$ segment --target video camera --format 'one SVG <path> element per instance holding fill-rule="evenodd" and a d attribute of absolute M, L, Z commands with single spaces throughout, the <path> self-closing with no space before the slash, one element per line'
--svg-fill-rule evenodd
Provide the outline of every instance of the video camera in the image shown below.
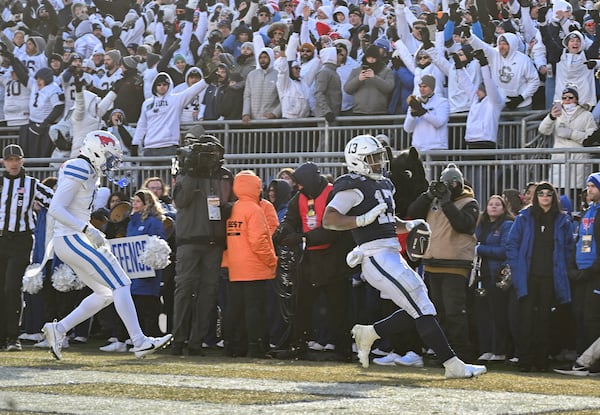
<path fill-rule="evenodd" d="M 450 192 L 450 190 L 445 182 L 437 181 L 432 181 L 430 185 L 430 190 L 433 196 L 438 198 L 438 199 L 443 197 L 447 192 Z"/>
<path fill-rule="evenodd" d="M 217 171 L 224 164 L 224 149 L 220 144 L 210 141 L 194 139 L 189 139 L 186 144 L 178 149 L 177 154 L 177 162 L 179 169 L 178 173 L 198 177 L 208 177 Z"/>

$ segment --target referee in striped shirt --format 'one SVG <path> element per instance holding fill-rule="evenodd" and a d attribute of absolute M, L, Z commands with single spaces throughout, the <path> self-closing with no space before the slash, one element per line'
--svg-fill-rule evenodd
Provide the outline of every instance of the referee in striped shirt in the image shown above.
<path fill-rule="evenodd" d="M 7 351 L 21 351 L 21 345 L 18 339 L 21 308 L 21 296 L 22 278 L 26 268 L 30 262 L 33 240 L 33 232 L 36 222 L 33 206 L 36 201 L 48 208 L 54 192 L 35 178 L 26 175 L 23 167 L 24 161 L 24 154 L 22 149 L 19 145 L 9 144 L 3 150 L 4 173 L 0 185 L 0 335 L 0 346 Z"/>

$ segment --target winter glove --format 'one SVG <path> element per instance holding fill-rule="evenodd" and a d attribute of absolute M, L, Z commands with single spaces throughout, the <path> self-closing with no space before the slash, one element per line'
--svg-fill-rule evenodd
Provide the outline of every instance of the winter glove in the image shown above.
<path fill-rule="evenodd" d="M 335 121 L 335 114 L 332 112 L 327 112 L 324 117 L 328 123 L 331 123 Z"/>
<path fill-rule="evenodd" d="M 538 15 L 537 19 L 538 23 L 545 23 L 546 21 L 546 17 L 549 10 L 549 7 L 547 6 L 543 6 L 538 9 Z"/>
<path fill-rule="evenodd" d="M 512 96 L 507 97 L 509 101 L 506 104 L 506 108 L 513 110 L 517 108 L 519 104 L 523 102 L 524 98 L 520 95 L 516 96 Z"/>
<path fill-rule="evenodd" d="M 85 84 L 85 82 L 82 77 L 81 74 L 77 73 L 74 73 L 73 76 L 73 83 L 75 87 L 75 91 L 78 92 L 82 92 Z"/>
<path fill-rule="evenodd" d="M 473 57 L 479 61 L 481 67 L 487 66 L 489 63 L 487 58 L 483 50 L 482 49 L 478 49 L 478 50 L 473 51 Z"/>
<path fill-rule="evenodd" d="M 521 7 L 526 8 L 531 7 L 531 0 L 519 0 L 519 3 Z"/>
<path fill-rule="evenodd" d="M 8 48 L 8 46 L 2 42 L 0 42 L 0 56 L 4 57 L 8 59 L 12 56 L 12 54 Z"/>
<path fill-rule="evenodd" d="M 556 132 L 559 137 L 567 138 L 571 138 L 573 131 L 572 129 L 563 125 L 559 125 L 556 129 Z"/>
<path fill-rule="evenodd" d="M 403 66 L 403 62 L 401 58 L 396 56 L 393 56 L 391 59 L 391 64 L 393 69 L 396 70 Z"/>
<path fill-rule="evenodd" d="M 455 68 L 457 69 L 461 69 L 466 67 L 468 62 L 466 60 L 464 61 L 461 60 L 459 55 L 456 53 L 452 53 L 451 56 L 455 64 Z"/>
<path fill-rule="evenodd" d="M 593 10 L 588 10 L 589 15 L 590 15 L 596 24 L 600 23 L 600 11 L 595 9 L 591 9 Z"/>
<path fill-rule="evenodd" d="M 260 28 L 260 23 L 257 16 L 253 16 L 251 20 L 251 27 L 253 32 L 257 32 Z"/>
<path fill-rule="evenodd" d="M 293 33 L 297 33 L 300 34 L 303 21 L 303 16 L 298 16 L 293 22 Z"/>
<path fill-rule="evenodd" d="M 364 254 L 360 249 L 359 247 L 356 247 L 346 255 L 346 262 L 350 268 L 354 268 L 355 267 L 361 263 L 364 256 Z"/>
<path fill-rule="evenodd" d="M 413 228 L 422 224 L 425 225 L 428 231 L 431 232 L 429 224 L 423 219 L 416 219 L 414 220 L 410 220 L 405 222 L 405 226 L 406 230 L 410 232 Z"/>
<path fill-rule="evenodd" d="M 386 202 L 382 202 L 364 214 L 356 217 L 356 227 L 363 227 L 368 225 L 375 221 L 379 216 L 381 214 L 385 212 L 389 208 Z"/>
<path fill-rule="evenodd" d="M 454 3 L 449 5 L 449 19 L 453 21 L 455 25 L 459 25 L 462 21 L 462 14 L 458 12 L 459 5 L 458 1 Z"/>
<path fill-rule="evenodd" d="M 100 231 L 90 224 L 87 224 L 84 232 L 90 242 L 95 248 L 99 248 L 107 243 L 107 241 L 105 238 L 105 234 Z"/>
<path fill-rule="evenodd" d="M 508 20 L 510 18 L 509 11 L 507 9 L 503 8 L 501 10 L 501 16 L 503 20 Z"/>
<path fill-rule="evenodd" d="M 112 87 L 109 89 L 114 92 L 118 95 L 123 85 L 123 81 L 122 78 L 113 83 Z"/>
<path fill-rule="evenodd" d="M 460 37 L 466 39 L 470 39 L 471 37 L 471 31 L 469 26 L 467 25 L 463 25 L 461 26 L 460 27 Z"/>
<path fill-rule="evenodd" d="M 436 23 L 436 14 L 434 13 L 427 13 L 426 18 L 426 25 L 428 26 L 437 24 Z"/>
<path fill-rule="evenodd" d="M 419 31 L 421 35 L 422 46 L 424 50 L 430 49 L 434 47 L 434 44 L 431 42 L 430 37 L 429 29 L 426 27 L 419 29 Z"/>
<path fill-rule="evenodd" d="M 444 31 L 445 29 L 446 23 L 448 22 L 449 18 L 447 13 L 443 13 L 437 20 L 436 25 L 437 31 Z"/>
<path fill-rule="evenodd" d="M 477 8 L 474 6 L 470 6 L 468 9 L 468 11 L 472 18 L 472 22 L 475 23 L 479 20 L 479 16 Z"/>
<path fill-rule="evenodd" d="M 413 95 L 410 95 L 407 99 L 407 103 L 411 109 L 411 115 L 416 117 L 417 116 L 421 116 L 427 112 L 423 107 L 421 102 L 418 98 Z"/>
<path fill-rule="evenodd" d="M 282 238 L 281 243 L 281 245 L 288 246 L 288 247 L 295 246 L 301 243 L 303 239 L 306 236 L 302 233 L 292 233 Z"/>
<path fill-rule="evenodd" d="M 591 70 L 595 68 L 597 64 L 597 61 L 593 60 L 590 60 L 583 63 L 587 66 L 587 68 Z"/>
<path fill-rule="evenodd" d="M 595 146 L 600 144 L 600 128 L 595 131 L 588 137 L 584 139 L 583 143 L 582 143 L 584 147 L 590 147 Z"/>

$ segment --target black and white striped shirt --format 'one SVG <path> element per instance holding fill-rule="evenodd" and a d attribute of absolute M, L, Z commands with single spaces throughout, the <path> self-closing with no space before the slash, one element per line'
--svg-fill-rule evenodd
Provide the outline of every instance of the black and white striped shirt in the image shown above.
<path fill-rule="evenodd" d="M 22 169 L 18 176 L 10 177 L 5 171 L 0 188 L 0 227 L 1 233 L 14 232 L 33 232 L 36 222 L 36 217 L 33 207 L 36 200 L 43 206 L 48 208 L 53 195 L 52 189 L 40 183 L 38 179 L 28 176 L 27 177 Z"/>

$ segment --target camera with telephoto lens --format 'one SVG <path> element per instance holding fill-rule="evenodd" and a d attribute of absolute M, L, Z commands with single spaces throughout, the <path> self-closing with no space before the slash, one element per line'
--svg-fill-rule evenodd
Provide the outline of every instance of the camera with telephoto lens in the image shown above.
<path fill-rule="evenodd" d="M 439 181 L 432 181 L 430 185 L 430 189 L 433 196 L 438 198 L 442 198 L 446 193 L 450 191 L 446 183 Z"/>
<path fill-rule="evenodd" d="M 177 154 L 180 171 L 181 174 L 197 177 L 209 176 L 220 168 L 223 163 L 223 147 L 216 143 L 212 142 L 202 142 L 198 140 L 189 140 L 188 144 L 179 148 Z"/>

